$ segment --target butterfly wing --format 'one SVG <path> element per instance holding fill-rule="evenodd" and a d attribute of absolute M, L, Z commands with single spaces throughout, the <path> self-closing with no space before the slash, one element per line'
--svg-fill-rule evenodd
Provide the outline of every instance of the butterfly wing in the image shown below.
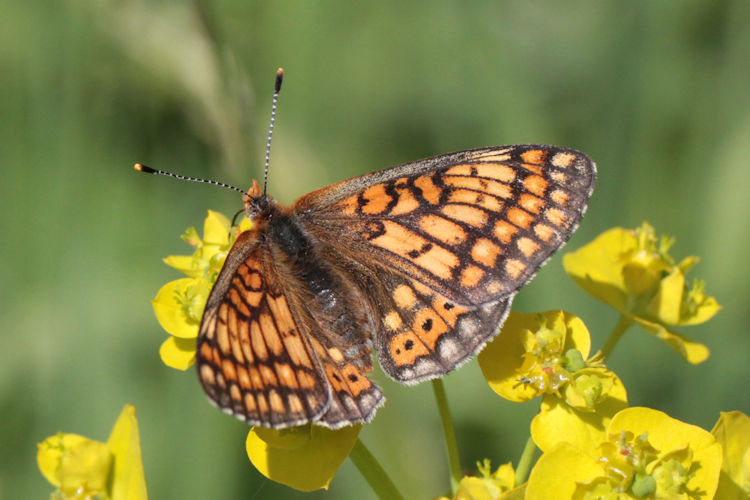
<path fill-rule="evenodd" d="M 381 320 L 378 330 L 374 337 L 379 360 L 382 368 L 390 377 L 402 383 L 411 384 L 441 376 L 472 358 L 497 331 L 510 311 L 513 295 L 479 305 L 462 305 L 452 301 L 439 292 L 426 286 L 414 279 L 397 273 L 371 262 L 372 268 L 379 269 L 369 283 L 371 294 L 373 316 Z"/>
<path fill-rule="evenodd" d="M 404 382 L 415 382 L 440 375 L 460 364 L 485 344 L 504 320 L 515 292 L 528 282 L 552 254 L 566 242 L 578 224 L 594 186 L 596 173 L 595 165 L 584 153 L 552 146 L 524 145 L 477 149 L 435 157 L 340 182 L 302 197 L 293 208 L 312 236 L 330 247 L 328 259 L 341 261 L 343 268 L 353 269 L 352 280 L 362 282 L 372 300 L 370 306 L 380 325 L 375 340 L 381 364 L 390 376 Z M 417 334 L 423 315 L 436 315 L 441 318 L 440 334 L 427 332 L 421 356 L 414 351 L 399 361 L 401 346 L 412 345 L 404 335 Z M 440 302 L 451 304 L 462 315 L 441 317 Z M 405 286 L 413 292 L 415 299 L 405 303 L 398 298 Z M 401 316 L 400 328 L 392 328 L 393 311 Z"/>
<path fill-rule="evenodd" d="M 313 330 L 319 326 L 307 318 L 293 286 L 286 286 L 284 275 L 268 256 L 267 250 L 253 231 L 247 231 L 238 237 L 213 288 L 206 306 L 198 337 L 196 364 L 200 381 L 209 398 L 222 410 L 254 425 L 276 428 L 290 427 L 315 422 L 333 428 L 370 419 L 383 399 L 379 389 L 361 373 L 361 367 L 347 360 L 335 346 L 326 344 L 326 338 Z"/>

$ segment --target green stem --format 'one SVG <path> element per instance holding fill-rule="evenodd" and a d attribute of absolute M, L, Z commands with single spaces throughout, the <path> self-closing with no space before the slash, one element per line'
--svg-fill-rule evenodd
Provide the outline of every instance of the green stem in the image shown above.
<path fill-rule="evenodd" d="M 634 320 L 627 316 L 620 314 L 618 321 L 609 336 L 602 351 L 602 354 L 605 360 L 609 357 L 613 349 L 624 333 L 634 322 Z"/>
<path fill-rule="evenodd" d="M 432 383 L 442 423 L 449 461 L 451 486 L 451 490 L 454 495 L 457 491 L 462 475 L 462 471 L 456 437 L 444 387 L 441 379 L 434 379 Z"/>
<path fill-rule="evenodd" d="M 404 500 L 404 498 L 396 488 L 392 481 L 380 464 L 363 443 L 358 438 L 349 456 L 349 457 L 375 493 L 381 500 Z"/>
<path fill-rule="evenodd" d="M 527 441 L 516 468 L 516 485 L 523 484 L 526 480 L 529 473 L 536 450 L 536 446 L 531 436 L 530 436 Z"/>

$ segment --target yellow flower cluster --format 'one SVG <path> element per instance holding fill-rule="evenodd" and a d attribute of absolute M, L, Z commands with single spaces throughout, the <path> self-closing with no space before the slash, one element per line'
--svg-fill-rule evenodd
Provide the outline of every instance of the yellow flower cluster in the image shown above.
<path fill-rule="evenodd" d="M 494 500 L 500 498 L 506 500 L 523 499 L 525 487 L 516 487 L 516 481 L 515 472 L 511 463 L 502 464 L 493 474 L 489 459 L 477 463 L 478 476 L 467 476 L 462 479 L 453 500 Z M 441 497 L 435 500 L 449 500 L 448 497 Z"/>
<path fill-rule="evenodd" d="M 704 323 L 721 309 L 715 299 L 705 294 L 705 284 L 695 279 L 689 287 L 685 275 L 699 260 L 691 256 L 676 264 L 669 254 L 672 239 L 656 237 L 652 227 L 645 223 L 635 230 L 611 229 L 586 246 L 564 257 L 565 270 L 583 289 L 619 312 L 620 318 L 604 349 L 591 354 L 591 338 L 583 320 L 563 310 L 521 315 L 512 311 L 499 335 L 478 355 L 479 363 L 488 384 L 500 397 L 520 403 L 541 396 L 540 411 L 530 424 L 531 443 L 516 469 L 508 462 L 492 472 L 488 459 L 477 464 L 478 474 L 454 481 L 453 500 L 541 499 L 556 498 L 594 499 L 647 498 L 661 499 L 746 498 L 750 490 L 750 418 L 739 412 L 724 413 L 711 433 L 650 408 L 629 407 L 623 382 L 604 363 L 623 333 L 635 323 L 660 338 L 692 364 L 708 358 L 708 348 L 674 331 L 673 327 Z M 160 348 L 161 359 L 170 367 L 185 370 L 194 362 L 196 337 L 205 302 L 237 234 L 251 227 L 246 219 L 236 228 L 223 215 L 209 210 L 202 237 L 192 227 L 182 237 L 195 248 L 192 255 L 166 257 L 165 262 L 187 276 L 163 286 L 152 303 L 160 324 L 171 335 Z M 247 436 L 246 448 L 250 461 L 266 477 L 304 492 L 326 488 L 349 453 L 357 465 L 374 459 L 361 450 L 358 440 L 361 425 L 333 431 L 311 425 L 279 431 L 253 427 Z M 126 480 L 140 488 L 145 499 L 139 446 L 127 446 L 114 432 L 107 445 L 71 434 L 53 436 L 40 445 L 39 463 L 44 475 L 57 487 L 60 498 L 116 498 L 115 489 Z M 118 472 L 118 453 L 130 448 L 130 472 Z M 543 452 L 536 464 L 531 464 L 535 446 Z"/>
<path fill-rule="evenodd" d="M 623 331 L 632 324 L 636 323 L 665 342 L 690 363 L 700 363 L 709 357 L 709 351 L 706 346 L 688 339 L 669 327 L 695 325 L 708 321 L 721 309 L 714 298 L 705 294 L 703 281 L 694 280 L 688 288 L 686 275 L 699 259 L 693 256 L 687 257 L 677 265 L 668 253 L 675 240 L 664 236 L 657 240 L 653 227 L 646 223 L 635 230 L 616 228 L 606 231 L 589 244 L 574 252 L 564 256 L 563 263 L 566 271 L 576 283 L 594 297 L 616 309 L 621 315 L 620 327 Z M 607 356 L 612 348 L 608 345 L 603 350 Z"/>
<path fill-rule="evenodd" d="M 107 500 L 148 500 L 142 463 L 139 432 L 134 406 L 126 405 L 115 424 L 106 443 L 90 439 L 76 434 L 62 433 L 49 437 L 38 445 L 37 460 L 40 470 L 47 480 L 57 488 L 51 497 L 58 500 L 85 500 L 96 498 Z"/>
<path fill-rule="evenodd" d="M 653 498 L 658 499 L 745 498 L 750 492 L 750 418 L 738 412 L 723 414 L 712 433 L 649 408 L 628 408 L 626 392 L 619 378 L 605 367 L 601 352 L 589 358 L 590 334 L 580 319 L 566 312 L 552 311 L 538 314 L 511 313 L 501 333 L 479 354 L 479 363 L 490 387 L 499 395 L 511 401 L 525 401 L 541 395 L 540 411 L 531 423 L 531 438 L 544 453 L 530 471 L 528 482 L 521 484 L 527 471 L 517 471 L 515 481 L 504 490 L 474 489 L 470 495 L 463 484 L 487 484 L 487 475 L 480 471 L 480 477 L 463 479 L 453 499 L 471 500 L 572 498 L 589 499 Z M 660 338 L 692 364 L 708 358 L 709 349 L 673 331 L 670 327 L 703 324 L 721 309 L 714 298 L 705 294 L 704 282 L 694 281 L 689 288 L 685 276 L 699 259 L 690 256 L 676 265 L 668 252 L 674 241 L 664 237 L 657 239 L 651 226 L 644 224 L 636 230 L 611 229 L 581 249 L 564 257 L 565 270 L 583 289 L 620 312 L 620 319 L 604 350 L 607 356 L 630 325 L 637 324 Z"/>

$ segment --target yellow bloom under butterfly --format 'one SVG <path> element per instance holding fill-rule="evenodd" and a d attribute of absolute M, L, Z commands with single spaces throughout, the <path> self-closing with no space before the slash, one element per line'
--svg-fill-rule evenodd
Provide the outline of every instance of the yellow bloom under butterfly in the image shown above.
<path fill-rule="evenodd" d="M 356 442 L 362 425 L 349 426 L 335 431 L 317 426 L 307 425 L 299 427 L 281 430 L 276 430 L 260 427 L 254 427 L 247 436 L 246 447 L 248 457 L 258 471 L 268 478 L 301 491 L 311 491 L 319 489 L 327 489 L 337 470 L 350 453 Z"/>
<path fill-rule="evenodd" d="M 694 342 L 671 330 L 668 326 L 683 326 L 699 324 L 709 320 L 719 311 L 720 307 L 714 298 L 705 294 L 703 281 L 694 280 L 691 286 L 687 287 L 686 274 L 698 261 L 697 257 L 689 256 L 676 265 L 668 252 L 675 240 L 667 237 L 657 239 L 651 226 L 646 223 L 634 230 L 614 228 L 598 236 L 594 241 L 574 252 L 565 255 L 563 261 L 566 272 L 585 290 L 596 298 L 608 304 L 621 313 L 623 329 L 635 322 L 664 341 L 690 363 L 703 362 L 710 353 L 704 345 Z"/>
<path fill-rule="evenodd" d="M 238 227 L 232 227 L 229 219 L 220 213 L 209 210 L 205 220 L 203 238 L 199 237 L 195 228 L 189 228 L 182 238 L 196 248 L 191 256 L 168 256 L 164 262 L 188 276 L 165 284 L 152 302 L 155 314 L 160 324 L 171 336 L 160 347 L 161 360 L 169 367 L 186 370 L 195 363 L 195 352 L 199 326 L 210 291 L 238 234 L 251 226 L 247 218 L 243 218 Z M 246 443 L 246 450 L 251 461 L 262 474 L 275 481 L 302 491 L 309 491 L 327 488 L 333 476 L 349 453 L 357 439 L 361 426 L 357 425 L 334 431 L 313 426 L 286 429 L 280 431 L 254 427 L 249 432 Z"/>
<path fill-rule="evenodd" d="M 543 450 L 549 449 L 563 437 L 573 432 L 591 439 L 600 438 L 606 425 L 614 414 L 627 406 L 627 397 L 623 384 L 615 374 L 607 369 L 597 354 L 589 359 L 590 343 L 589 332 L 582 321 L 574 315 L 561 311 L 550 311 L 536 314 L 525 314 L 511 312 L 501 332 L 479 355 L 479 364 L 490 387 L 501 396 L 512 401 L 525 401 L 543 395 L 540 413 L 532 421 L 531 431 L 535 443 Z"/>
<path fill-rule="evenodd" d="M 714 498 L 722 465 L 722 448 L 713 436 L 701 428 L 678 421 L 659 411 L 647 408 L 628 408 L 616 414 L 607 427 L 606 437 L 598 442 L 576 441 L 574 434 L 544 453 L 532 471 L 527 485 L 526 500 L 557 498 L 589 499 L 608 498 L 617 499 L 636 498 L 708 500 Z"/>
<path fill-rule="evenodd" d="M 142 463 L 138 428 L 134 406 L 126 405 L 114 426 L 106 443 L 97 441 L 75 434 L 60 433 L 50 437 L 38 445 L 37 461 L 41 472 L 57 489 L 52 498 L 70 500 L 81 500 L 95 498 L 101 498 L 109 500 L 147 500 L 147 495 Z"/>

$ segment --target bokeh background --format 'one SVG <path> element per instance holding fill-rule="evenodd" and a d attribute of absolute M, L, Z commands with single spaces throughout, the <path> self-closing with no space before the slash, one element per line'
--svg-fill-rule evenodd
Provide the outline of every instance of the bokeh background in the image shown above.
<path fill-rule="evenodd" d="M 131 167 L 136 161 L 183 174 L 213 178 L 244 187 L 260 176 L 275 69 L 286 67 L 272 155 L 269 192 L 286 204 L 311 190 L 348 177 L 427 156 L 480 146 L 532 142 L 564 145 L 586 151 L 599 164 L 599 182 L 584 221 L 566 249 L 576 249 L 610 226 L 635 227 L 645 220 L 678 239 L 672 253 L 679 259 L 692 253 L 703 258 L 691 275 L 703 278 L 724 309 L 708 324 L 680 330 L 711 348 L 712 356 L 700 366 L 689 366 L 664 345 L 637 328 L 628 333 L 608 363 L 624 380 L 632 405 L 648 405 L 710 430 L 721 410 L 750 410 L 750 326 L 748 252 L 750 225 L 750 4 L 745 0 L 525 1 L 318 2 L 77 0 L 0 2 L 0 224 L 2 263 L 0 267 L 0 498 L 45 498 L 51 489 L 35 467 L 36 443 L 61 430 L 105 440 L 124 403 L 137 406 L 148 487 L 152 498 L 375 498 L 355 468 L 346 460 L 328 492 L 301 494 L 263 479 L 246 459 L 244 444 L 247 427 L 209 406 L 192 372 L 177 372 L 162 365 L 157 350 L 165 336 L 153 316 L 150 300 L 162 284 L 179 276 L 159 259 L 191 250 L 178 236 L 189 226 L 200 226 L 209 207 L 231 215 L 242 206 L 237 194 L 213 187 L 136 174 Z M 443 494 L 449 485 L 441 429 L 430 384 L 402 387 L 375 372 L 389 400 L 360 435 L 409 499 Z M 474 361 L 444 379 L 455 418 L 464 468 L 487 456 L 496 465 L 518 458 L 538 403 L 512 404 L 493 396 Z M 579 290 L 564 273 L 557 255 L 518 296 L 515 309 L 526 312 L 563 308 L 584 318 L 600 348 L 617 315 Z"/>

